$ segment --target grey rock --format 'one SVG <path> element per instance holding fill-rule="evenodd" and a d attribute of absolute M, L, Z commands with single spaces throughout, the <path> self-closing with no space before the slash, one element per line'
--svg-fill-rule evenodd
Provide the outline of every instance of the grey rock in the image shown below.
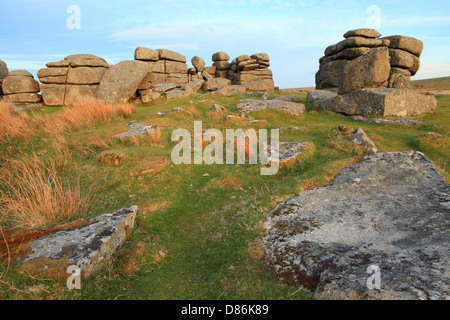
<path fill-rule="evenodd" d="M 150 125 L 142 124 L 131 122 L 129 123 L 125 123 L 128 128 L 126 132 L 112 136 L 111 138 L 116 139 L 121 139 L 128 138 L 130 137 L 143 135 L 156 130 L 156 126 Z"/>
<path fill-rule="evenodd" d="M 238 104 L 236 108 L 237 111 L 243 113 L 249 113 L 261 110 L 270 109 L 276 109 L 284 112 L 289 114 L 293 116 L 299 116 L 305 112 L 305 105 L 300 103 L 278 100 L 263 100 L 248 99 L 244 100 L 240 100 L 244 102 Z"/>
<path fill-rule="evenodd" d="M 31 270 L 35 273 L 64 279 L 68 279 L 67 266 L 76 265 L 81 269 L 81 274 L 85 279 L 100 270 L 105 261 L 110 258 L 129 236 L 133 227 L 137 211 L 137 206 L 121 209 L 115 212 L 105 214 L 88 220 L 88 225 L 71 231 L 61 231 L 41 238 L 26 245 L 30 252 L 27 256 L 21 259 L 22 264 L 21 268 Z"/>
<path fill-rule="evenodd" d="M 211 108 L 212 111 L 224 111 L 225 109 L 225 107 L 218 104 L 214 104 Z"/>
<path fill-rule="evenodd" d="M 376 153 L 380 151 L 378 148 L 368 136 L 362 128 L 359 128 L 349 134 L 349 136 L 352 140 L 353 143 L 363 146 L 365 149 L 371 152 Z"/>
<path fill-rule="evenodd" d="M 426 123 L 427 122 L 421 121 L 408 119 L 396 118 L 365 118 L 361 116 L 353 116 L 352 119 L 355 120 L 374 123 L 393 123 L 397 124 L 413 126 L 416 125 L 421 125 Z"/>
<path fill-rule="evenodd" d="M 279 280 L 320 295 L 337 292 L 347 295 L 355 292 L 361 298 L 418 299 L 449 299 L 449 270 L 450 184 L 446 182 L 433 163 L 420 152 L 406 152 L 380 153 L 367 156 L 363 162 L 354 163 L 344 170 L 327 186 L 304 192 L 281 203 L 269 213 L 265 228 L 264 245 L 266 249 L 266 260 Z M 381 289 L 368 289 L 366 284 L 370 275 L 367 270 L 370 265 L 380 266 Z"/>
<path fill-rule="evenodd" d="M 370 116 L 375 114 L 383 116 L 404 116 L 419 115 L 425 113 L 433 113 L 437 105 L 437 99 L 433 96 L 420 94 L 410 90 L 381 88 L 367 88 L 356 90 L 344 95 L 340 95 L 333 98 L 315 101 L 312 106 L 315 108 L 321 108 L 344 114 L 353 115 Z"/>
<path fill-rule="evenodd" d="M 306 99 L 307 102 L 316 102 L 314 101 L 324 100 L 329 98 L 333 98 L 337 96 L 337 93 L 335 92 L 330 91 L 326 90 L 313 90 L 308 93 Z"/>
<path fill-rule="evenodd" d="M 366 54 L 347 63 L 343 71 L 341 79 L 339 83 L 339 94 L 344 94 L 355 90 L 364 88 L 385 87 L 387 86 L 391 67 L 390 62 L 389 49 L 386 47 L 381 47 L 372 50 Z"/>
<path fill-rule="evenodd" d="M 272 166 L 274 163 L 278 163 L 279 168 L 284 169 L 288 169 L 294 165 L 302 153 L 302 149 L 306 146 L 306 142 L 290 141 L 285 142 L 262 142 L 263 157 L 268 161 L 268 165 Z"/>

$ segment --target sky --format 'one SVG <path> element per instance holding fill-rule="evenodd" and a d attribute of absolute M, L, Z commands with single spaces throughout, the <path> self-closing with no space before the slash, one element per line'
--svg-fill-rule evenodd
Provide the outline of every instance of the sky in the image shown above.
<path fill-rule="evenodd" d="M 0 59 L 6 62 L 10 70 L 25 69 L 35 74 L 49 62 L 58 61 L 71 54 L 90 53 L 100 56 L 112 65 L 124 60 L 133 60 L 135 47 L 141 46 L 153 49 L 165 48 L 179 52 L 186 56 L 190 68 L 192 56 L 201 56 L 208 65 L 212 65 L 212 54 L 219 51 L 226 51 L 232 59 L 242 54 L 269 53 L 275 84 L 281 88 L 310 87 L 315 85 L 315 75 L 319 66 L 318 61 L 327 46 L 343 40 L 343 34 L 348 30 L 371 27 L 379 31 L 383 36 L 402 35 L 418 38 L 424 42 L 424 51 L 421 57 L 421 68 L 414 79 L 450 76 L 450 1 L 380 0 L 361 1 L 347 0 L 230 0 L 226 1 L 210 0 L 126 0 L 0 0 Z"/>

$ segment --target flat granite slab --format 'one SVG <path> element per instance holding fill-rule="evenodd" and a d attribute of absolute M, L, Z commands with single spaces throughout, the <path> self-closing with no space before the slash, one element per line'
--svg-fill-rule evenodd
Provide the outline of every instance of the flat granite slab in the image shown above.
<path fill-rule="evenodd" d="M 433 163 L 420 152 L 406 152 L 376 153 L 365 157 L 365 161 L 355 163 L 340 171 L 339 175 L 325 187 L 320 187 L 292 197 L 281 203 L 269 213 L 265 226 L 264 244 L 266 251 L 266 260 L 280 281 L 302 288 L 319 296 L 336 296 L 345 297 L 351 295 L 361 298 L 418 299 L 449 299 L 450 215 L 450 185 L 438 171 Z M 367 284 L 371 275 L 368 271 L 379 267 L 380 288 L 369 288 Z"/>
<path fill-rule="evenodd" d="M 97 217 L 89 219 L 86 226 L 74 230 L 66 231 L 61 231 L 41 238 L 27 244 L 25 248 L 28 253 L 18 260 L 22 262 L 21 270 L 29 273 L 61 280 L 68 279 L 67 268 L 72 265 L 79 266 L 83 278 L 87 278 L 96 272 L 101 269 L 103 263 L 114 254 L 117 248 L 121 246 L 126 239 L 130 236 L 134 223 L 137 211 L 137 206 L 127 207 L 111 213 L 107 213 Z"/>
<path fill-rule="evenodd" d="M 270 109 L 276 109 L 284 112 L 289 114 L 293 116 L 298 116 L 302 115 L 305 111 L 305 105 L 300 103 L 293 102 L 280 100 L 264 100 L 248 99 L 240 100 L 244 102 L 238 104 L 236 108 L 237 112 L 249 113 L 261 110 Z"/>

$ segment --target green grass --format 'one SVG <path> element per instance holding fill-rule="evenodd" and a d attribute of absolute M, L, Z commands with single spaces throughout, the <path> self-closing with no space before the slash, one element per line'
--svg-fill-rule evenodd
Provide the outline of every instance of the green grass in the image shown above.
<path fill-rule="evenodd" d="M 281 171 L 275 176 L 259 176 L 259 165 L 170 165 L 158 174 L 135 175 L 139 170 L 159 157 L 169 157 L 174 143 L 169 141 L 173 128 L 193 129 L 193 121 L 200 120 L 220 128 L 222 123 L 207 122 L 209 110 L 215 101 L 232 111 L 240 98 L 236 96 L 211 96 L 200 98 L 187 98 L 170 102 L 158 101 L 155 105 L 138 107 L 133 118 L 65 134 L 74 157 L 66 174 L 70 179 L 77 171 L 81 176 L 81 182 L 85 189 L 91 189 L 97 199 L 88 217 L 136 204 L 140 209 L 133 234 L 114 259 L 108 262 L 101 272 L 85 281 L 80 291 L 69 291 L 64 284 L 46 280 L 38 280 L 17 272 L 17 265 L 10 266 L 7 274 L 0 279 L 0 299 L 253 299 L 311 299 L 296 288 L 278 282 L 261 260 L 263 228 L 266 214 L 280 201 L 305 189 L 324 184 L 335 176 L 339 170 L 360 159 L 364 153 L 362 149 L 354 146 L 337 133 L 337 126 L 343 124 L 355 128 L 362 127 L 382 151 L 418 150 L 425 153 L 449 180 L 450 138 L 450 97 L 438 96 L 439 106 L 435 114 L 415 118 L 426 121 L 425 125 L 408 127 L 403 125 L 366 123 L 327 111 L 310 111 L 308 103 L 305 115 L 295 118 L 274 110 L 259 111 L 250 116 L 268 121 L 267 128 L 300 127 L 304 130 L 284 130 L 279 133 L 282 141 L 294 140 L 309 142 L 303 156 L 293 168 Z M 116 167 L 97 164 L 96 157 L 106 149 L 89 144 L 125 130 L 125 123 L 132 120 L 142 123 L 155 124 L 173 127 L 164 129 L 162 144 L 154 146 L 144 143 L 138 145 L 128 142 L 114 142 L 107 147 L 125 155 L 124 165 Z M 168 111 L 178 106 L 186 109 L 193 104 L 200 113 L 199 119 L 186 115 L 173 113 L 163 117 L 154 114 L 159 111 Z M 32 152 L 25 142 L 14 147 L 25 153 L 38 152 L 49 148 L 49 143 L 35 138 Z M 138 260 L 139 268 L 129 275 L 123 268 L 130 260 L 130 256 Z M 436 131 L 444 136 L 438 141 L 429 141 L 422 136 L 429 131 Z M 139 244 L 144 246 L 144 255 L 132 255 L 133 248 Z M 159 210 L 147 214 L 149 206 L 167 203 Z M 62 109 L 46 107 L 38 111 L 44 113 L 52 113 Z M 305 102 L 305 94 L 296 94 L 300 102 Z M 6 273 L 6 265 L 0 268 L 0 274 Z M 212 99 L 214 102 L 199 103 L 204 99 Z M 435 129 L 433 125 L 442 125 L 443 129 Z"/>

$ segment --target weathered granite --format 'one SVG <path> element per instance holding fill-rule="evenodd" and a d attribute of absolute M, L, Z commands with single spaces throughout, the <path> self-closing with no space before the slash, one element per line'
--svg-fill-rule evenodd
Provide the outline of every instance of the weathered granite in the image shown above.
<path fill-rule="evenodd" d="M 276 109 L 287 113 L 294 116 L 299 116 L 305 112 L 305 106 L 304 104 L 286 101 L 280 100 L 264 100 L 246 99 L 244 100 L 240 100 L 244 102 L 237 104 L 236 111 L 244 113 L 249 113 L 261 110 L 268 109 Z"/>
<path fill-rule="evenodd" d="M 20 259 L 22 263 L 20 269 L 26 272 L 64 280 L 68 278 L 67 269 L 70 265 L 75 265 L 79 267 L 81 272 L 82 278 L 87 278 L 96 272 L 101 269 L 103 263 L 113 255 L 117 248 L 121 246 L 126 239 L 130 236 L 134 223 L 137 211 L 137 206 L 121 209 L 115 212 L 105 214 L 88 220 L 88 225 L 71 231 L 61 231 L 41 238 L 27 244 L 25 249 L 29 249 L 30 252 Z"/>
<path fill-rule="evenodd" d="M 340 113 L 351 115 L 357 115 L 368 116 L 372 115 L 391 116 L 404 116 L 419 115 L 425 113 L 433 113 L 437 105 L 437 99 L 433 96 L 420 94 L 410 90 L 400 89 L 374 88 L 358 89 L 350 93 L 323 100 L 317 100 L 313 102 L 313 108 L 321 108 Z"/>
<path fill-rule="evenodd" d="M 288 199 L 271 211 L 265 224 L 266 233 L 264 240 L 267 262 L 281 281 L 303 288 L 318 295 L 336 291 L 345 294 L 355 293 L 361 298 L 420 299 L 449 299 L 449 271 L 450 185 L 438 171 L 434 164 L 419 152 L 405 152 L 381 153 L 366 156 L 364 161 L 355 163 L 340 171 L 339 175 L 325 187 L 319 187 Z M 370 265 L 378 265 L 381 271 L 381 290 L 370 290 L 366 284 L 369 277 L 367 270 Z"/>
<path fill-rule="evenodd" d="M 350 138 L 354 144 L 357 144 L 363 146 L 367 151 L 371 152 L 376 153 L 380 151 L 373 141 L 371 140 L 362 128 L 358 128 L 355 130 L 351 129 L 344 125 L 340 125 L 338 128 L 340 132 L 341 132 Z"/>
<path fill-rule="evenodd" d="M 112 136 L 113 139 L 121 139 L 128 138 L 134 136 L 138 136 L 143 135 L 156 130 L 156 126 L 150 125 L 142 124 L 131 122 L 127 123 L 126 124 L 129 129 L 125 132 Z"/>
<path fill-rule="evenodd" d="M 425 124 L 427 122 L 416 120 L 407 119 L 399 118 L 365 118 L 361 116 L 353 116 L 352 119 L 355 120 L 374 123 L 392 123 L 406 125 L 412 126 Z"/>
<path fill-rule="evenodd" d="M 279 168 L 284 169 L 288 169 L 292 167 L 298 160 L 302 153 L 302 149 L 306 146 L 306 142 L 290 141 L 285 142 L 278 142 L 262 143 L 263 157 L 268 160 L 268 165 L 271 166 L 278 161 Z"/>

